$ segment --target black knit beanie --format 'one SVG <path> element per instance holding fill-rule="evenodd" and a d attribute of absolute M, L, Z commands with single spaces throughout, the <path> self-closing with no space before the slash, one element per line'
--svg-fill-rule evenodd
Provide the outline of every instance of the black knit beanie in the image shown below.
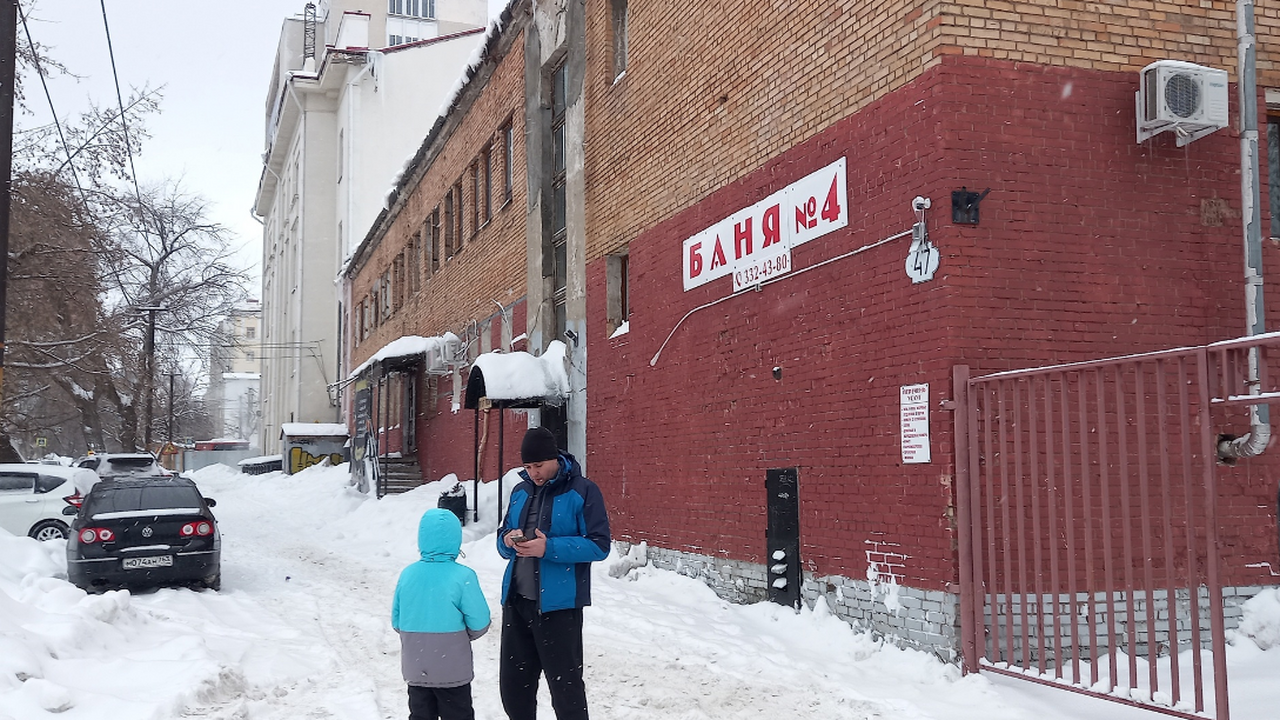
<path fill-rule="evenodd" d="M 559 458 L 559 452 L 556 440 L 552 432 L 544 427 L 535 427 L 528 430 L 523 439 L 521 449 L 521 457 L 522 463 L 535 463 Z"/>

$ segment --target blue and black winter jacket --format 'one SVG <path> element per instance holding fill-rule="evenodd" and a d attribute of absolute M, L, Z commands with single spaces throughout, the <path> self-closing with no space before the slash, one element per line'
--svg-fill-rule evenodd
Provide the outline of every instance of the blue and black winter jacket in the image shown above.
<path fill-rule="evenodd" d="M 490 625 L 490 612 L 474 570 L 456 562 L 461 547 L 462 531 L 460 520 L 451 511 L 436 508 L 426 511 L 420 522 L 417 536 L 421 559 L 402 570 L 395 592 L 392 609 L 392 625 L 401 637 L 401 660 L 403 677 L 408 684 L 427 687 L 456 687 L 470 683 L 474 675 L 471 641 L 483 635 Z"/>
<path fill-rule="evenodd" d="M 539 611 L 544 613 L 559 610 L 581 608 L 591 603 L 590 563 L 607 558 L 611 542 L 608 516 L 601 491 L 596 484 L 582 475 L 580 465 L 570 453 L 560 453 L 560 472 L 543 488 L 548 495 L 542 503 L 540 516 L 534 524 L 526 518 L 530 497 L 536 487 L 525 471 L 520 471 L 523 481 L 513 489 L 501 531 L 497 535 L 497 551 L 509 561 L 503 578 L 502 603 L 506 603 L 511 586 L 516 556 L 515 550 L 506 546 L 502 539 L 508 531 L 534 525 L 547 536 L 546 551 L 538 563 Z"/>

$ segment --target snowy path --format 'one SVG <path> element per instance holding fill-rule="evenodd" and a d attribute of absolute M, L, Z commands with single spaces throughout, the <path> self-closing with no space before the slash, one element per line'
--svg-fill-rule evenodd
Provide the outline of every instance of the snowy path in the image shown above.
<path fill-rule="evenodd" d="M 342 469 L 315 468 L 296 476 L 245 476 L 218 469 L 196 475 L 203 491 L 218 500 L 216 511 L 223 534 L 223 590 L 218 592 L 178 589 L 88 596 L 66 583 L 62 545 L 0 535 L 0 720 L 170 720 L 386 720 L 406 717 L 406 692 L 399 673 L 398 640 L 388 620 L 397 573 L 416 558 L 417 521 L 448 483 L 433 483 L 410 493 L 375 501 L 349 491 Z M 722 601 L 698 581 L 648 567 L 635 568 L 619 579 L 609 576 L 614 557 L 594 567 L 594 604 L 585 612 L 586 679 L 593 720 L 743 720 L 761 718 L 832 720 L 1064 720 L 1087 717 L 1103 720 L 1149 720 L 1157 715 L 995 676 L 967 676 L 927 654 L 883 647 L 819 608 L 798 613 L 766 603 L 743 607 Z M 1233 650 L 1233 718 L 1266 718 L 1279 701 L 1280 646 L 1264 651 L 1246 639 Z M 501 621 L 497 595 L 504 563 L 493 549 L 496 491 L 482 486 L 481 520 L 464 528 L 464 562 L 476 569 L 497 623 Z M 497 689 L 498 630 L 497 626 L 475 643 L 476 677 L 473 687 L 478 720 L 503 720 Z M 1260 619 L 1270 645 L 1280 645 L 1280 592 Z M 544 686 L 539 716 L 554 718 Z"/>

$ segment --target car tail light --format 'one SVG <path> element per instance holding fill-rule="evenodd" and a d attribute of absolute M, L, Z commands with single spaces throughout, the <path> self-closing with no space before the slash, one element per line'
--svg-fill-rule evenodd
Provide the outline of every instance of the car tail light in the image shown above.
<path fill-rule="evenodd" d="M 114 532 L 106 528 L 85 528 L 80 531 L 79 536 L 80 542 L 88 544 L 99 542 L 109 542 L 114 540 Z"/>
<path fill-rule="evenodd" d="M 79 508 L 83 505 L 84 497 L 78 490 L 73 494 L 68 496 L 64 496 L 63 499 L 68 505 Z"/>
<path fill-rule="evenodd" d="M 199 521 L 184 524 L 179 532 L 182 537 L 205 536 L 213 535 L 213 527 L 211 523 L 207 521 Z"/>

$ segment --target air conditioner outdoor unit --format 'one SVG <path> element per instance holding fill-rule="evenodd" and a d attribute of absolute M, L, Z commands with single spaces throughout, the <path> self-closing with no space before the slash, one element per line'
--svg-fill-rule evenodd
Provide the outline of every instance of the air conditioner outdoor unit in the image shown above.
<path fill-rule="evenodd" d="M 436 343 L 431 344 L 426 351 L 426 373 L 432 375 L 447 375 L 451 373 L 454 367 L 458 365 L 459 343 L 457 336 L 449 335 Z"/>
<path fill-rule="evenodd" d="M 1177 134 L 1177 146 L 1183 146 L 1228 125 L 1228 76 L 1226 71 L 1180 61 L 1162 60 L 1146 66 L 1140 74 L 1140 89 L 1136 95 L 1137 142 L 1141 143 L 1161 132 L 1173 131 Z"/>

